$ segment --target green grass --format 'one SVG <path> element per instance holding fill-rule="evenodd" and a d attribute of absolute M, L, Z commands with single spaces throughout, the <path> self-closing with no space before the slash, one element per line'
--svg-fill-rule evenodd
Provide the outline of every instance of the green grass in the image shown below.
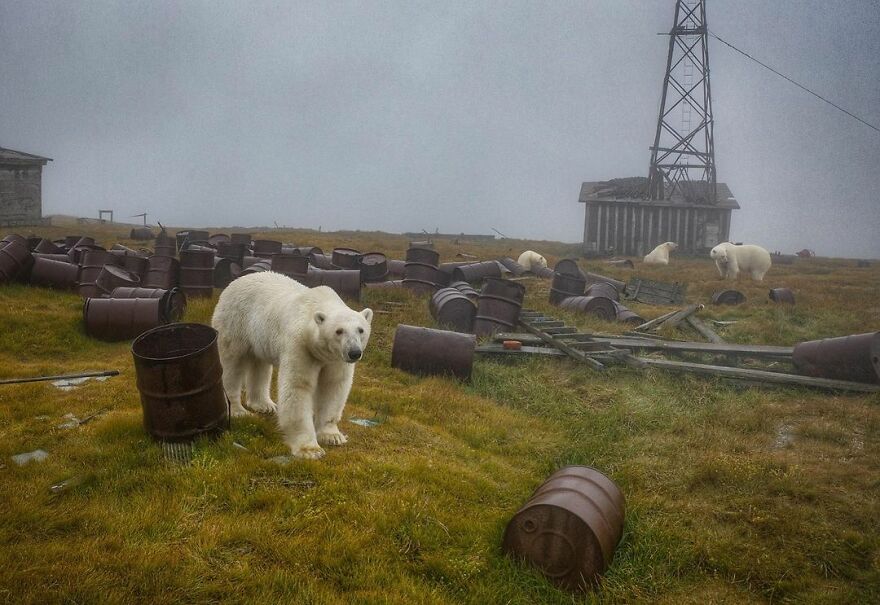
<path fill-rule="evenodd" d="M 412 376 L 389 367 L 396 324 L 432 325 L 425 300 L 400 291 L 366 291 L 362 305 L 391 312 L 374 317 L 374 334 L 358 372 L 341 427 L 350 443 L 330 450 L 324 459 L 279 465 L 269 459 L 287 452 L 270 417 L 239 419 L 219 440 L 198 442 L 191 465 L 170 464 L 143 430 L 129 343 L 100 343 L 84 336 L 80 300 L 74 295 L 14 285 L 0 287 L 0 378 L 118 368 L 120 376 L 64 393 L 46 382 L 0 387 L 0 603 L 169 603 L 192 602 L 388 603 L 769 602 L 864 603 L 880 601 L 880 396 L 838 395 L 798 389 L 756 389 L 704 378 L 614 368 L 600 375 L 565 359 L 477 360 L 471 382 Z M 626 528 L 613 563 L 597 592 L 587 595 L 561 593 L 537 573 L 502 556 L 499 543 L 508 520 L 552 470 L 571 463 L 597 466 L 620 486 L 627 499 Z M 732 342 L 776 344 L 880 329 L 880 271 L 837 260 L 812 259 L 772 268 L 764 284 L 736 283 L 749 299 L 742 307 L 703 309 L 702 317 L 739 321 L 722 332 Z M 585 268 L 624 279 L 631 275 L 688 283 L 689 300 L 704 301 L 722 285 L 708 260 L 675 258 L 671 267 L 605 270 L 600 263 L 582 263 Z M 382 250 L 401 258 L 407 241 L 384 234 L 267 233 L 288 242 Z M 533 246 L 554 261 L 577 250 L 563 244 L 524 242 L 439 246 L 445 261 L 462 251 L 488 258 Z M 545 303 L 550 283 L 530 280 L 526 303 L 588 329 L 620 332 L 620 326 L 561 312 Z M 793 309 L 774 306 L 766 299 L 768 287 L 791 286 L 799 302 Z M 58 429 L 63 413 L 85 415 L 106 407 L 111 411 L 78 429 Z M 185 320 L 208 323 L 215 300 L 190 302 Z M 50 453 L 48 460 L 18 468 L 8 457 L 40 447 Z M 348 421 L 353 416 L 383 419 L 378 427 L 363 428 Z M 48 487 L 73 476 L 78 483 L 56 495 Z M 132 243 L 106 228 L 101 243 Z M 646 317 L 658 316 L 666 308 L 632 305 Z M 404 307 L 384 307 L 388 300 L 403 302 Z"/>

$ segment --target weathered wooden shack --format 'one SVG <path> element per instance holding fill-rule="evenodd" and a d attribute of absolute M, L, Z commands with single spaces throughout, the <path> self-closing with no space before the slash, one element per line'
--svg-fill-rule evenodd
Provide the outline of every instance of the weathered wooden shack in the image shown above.
<path fill-rule="evenodd" d="M 42 215 L 41 183 L 42 169 L 52 159 L 0 147 L 0 226 L 32 225 L 41 223 Z"/>
<path fill-rule="evenodd" d="M 697 254 L 705 252 L 721 242 L 729 240 L 731 212 L 740 206 L 725 183 L 717 183 L 715 203 L 694 203 L 681 198 L 650 200 L 638 195 L 642 183 L 635 187 L 622 187 L 613 181 L 600 182 L 583 182 L 578 202 L 585 204 L 583 251 L 586 256 L 596 256 L 610 254 L 625 256 L 644 256 L 660 243 L 671 241 L 678 243 L 680 253 Z M 647 192 L 647 178 L 643 188 Z M 627 184 L 636 179 L 627 179 Z"/>

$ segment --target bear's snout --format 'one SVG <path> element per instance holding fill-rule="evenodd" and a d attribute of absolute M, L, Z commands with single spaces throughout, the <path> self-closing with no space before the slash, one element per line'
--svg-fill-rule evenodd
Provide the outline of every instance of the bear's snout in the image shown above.
<path fill-rule="evenodd" d="M 353 348 L 348 351 L 347 355 L 348 361 L 352 363 L 357 361 L 361 359 L 363 354 L 362 350 L 357 348 Z"/>

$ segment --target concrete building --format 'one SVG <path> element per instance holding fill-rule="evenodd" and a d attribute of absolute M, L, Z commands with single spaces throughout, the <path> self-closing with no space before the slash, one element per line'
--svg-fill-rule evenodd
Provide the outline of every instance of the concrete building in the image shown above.
<path fill-rule="evenodd" d="M 41 186 L 42 168 L 52 159 L 0 147 L 0 226 L 34 225 L 40 223 L 42 218 Z"/>

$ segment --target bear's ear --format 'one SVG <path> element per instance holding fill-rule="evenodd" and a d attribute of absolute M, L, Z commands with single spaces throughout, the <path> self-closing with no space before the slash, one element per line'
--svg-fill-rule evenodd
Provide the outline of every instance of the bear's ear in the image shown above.
<path fill-rule="evenodd" d="M 317 324 L 320 325 L 326 320 L 326 316 L 324 313 L 320 312 L 316 312 L 314 315 L 314 319 Z"/>
<path fill-rule="evenodd" d="M 365 308 L 361 313 L 368 323 L 371 323 L 373 316 L 373 311 L 369 308 Z"/>

